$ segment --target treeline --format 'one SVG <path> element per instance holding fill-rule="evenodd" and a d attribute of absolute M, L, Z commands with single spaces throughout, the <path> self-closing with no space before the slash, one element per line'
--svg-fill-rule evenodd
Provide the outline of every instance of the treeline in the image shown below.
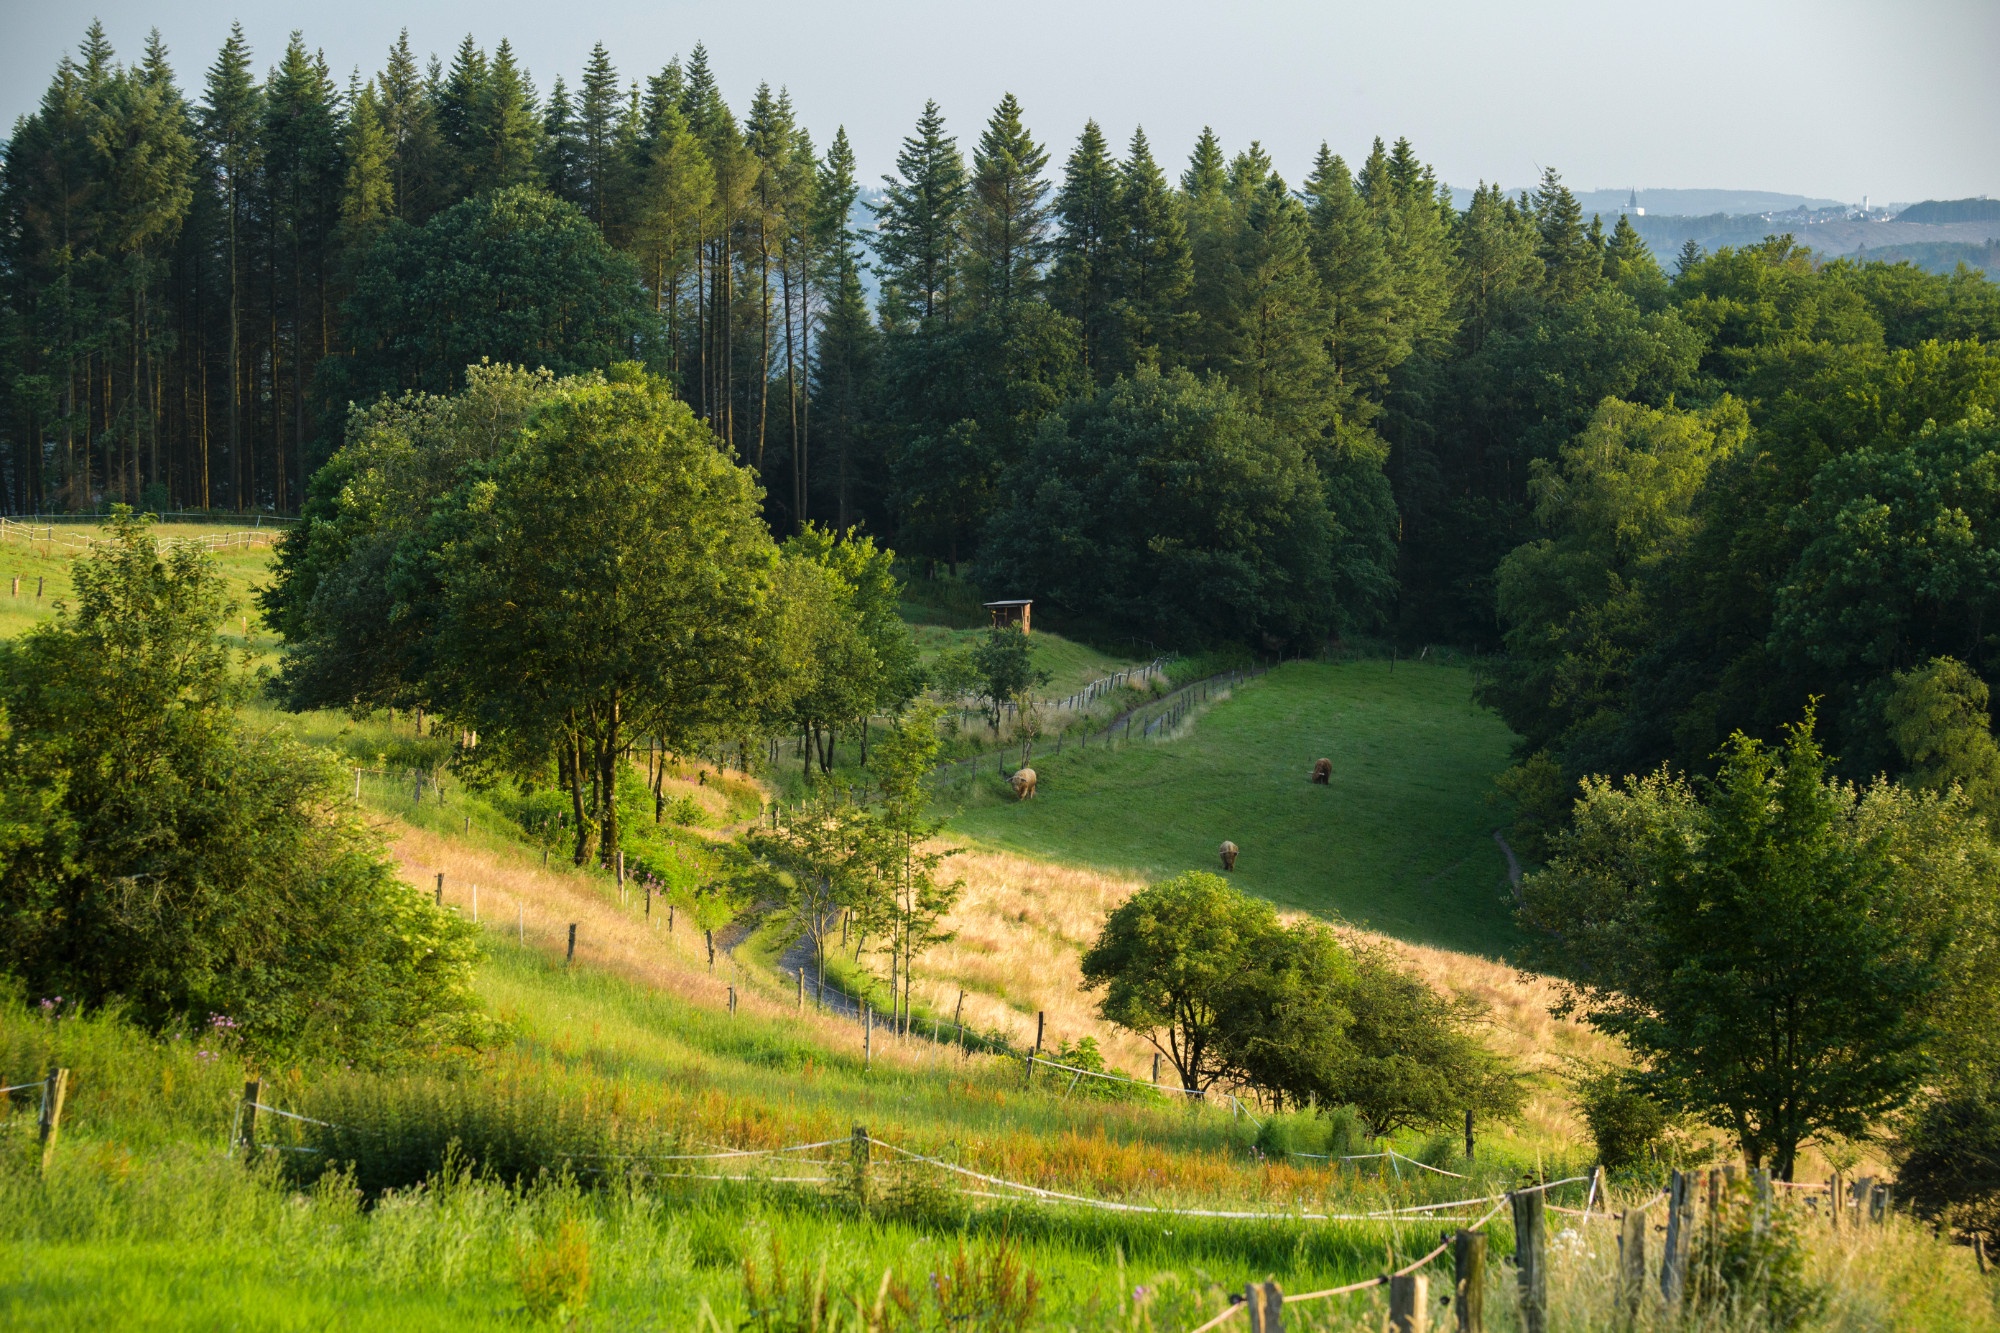
<path fill-rule="evenodd" d="M 903 555 L 966 567 L 984 587 L 1163 643 L 1235 639 L 1270 651 L 1360 630 L 1489 647 L 1531 620 L 1503 589 L 1502 560 L 1559 522 L 1562 458 L 1609 398 L 1645 411 L 1704 412 L 1753 459 L 1767 434 L 1816 430 L 1795 410 L 1931 341 L 1986 345 L 2000 327 L 2000 293 L 1976 273 L 1934 278 L 1902 265 L 1819 263 L 1787 241 L 1660 264 L 1627 222 L 1587 218 L 1554 171 L 1516 198 L 1485 185 L 1462 211 L 1408 142 L 1376 143 L 1352 164 L 1325 147 L 1296 189 L 1255 142 L 1233 155 L 1205 132 L 1176 173 L 1137 130 L 1120 146 L 1090 123 L 1058 167 L 1008 96 L 965 152 L 931 103 L 903 144 L 870 232 L 856 230 L 854 158 L 843 132 L 816 144 L 783 92 L 761 87 L 740 118 L 722 99 L 703 49 L 635 81 L 595 48 L 578 88 L 537 89 L 506 43 L 424 62 L 400 40 L 375 78 L 340 84 L 298 37 L 260 82 L 236 33 L 188 98 L 156 41 L 136 66 L 120 67 L 95 27 L 8 144 L 3 324 L 17 371 L 1 388 L 6 498 L 15 507 L 87 507 L 108 498 L 299 509 L 308 477 L 342 440 L 349 405 L 411 390 L 449 394 L 480 358 L 573 374 L 632 359 L 663 379 L 758 477 L 764 521 L 777 533 L 860 525 Z M 1682 680 L 1720 722 L 1681 748 L 1703 754 L 1747 713 L 1695 682 L 1723 672 L 1713 659 Z M 1724 578 L 1753 597 L 1783 571 Z M 1793 499 L 1810 489 L 1810 466 L 1786 462 Z M 1617 685 L 1561 691 L 1571 712 Z M 1705 622 L 1749 642 L 1755 617 Z M 1554 733 L 1509 707 L 1540 749 Z M 1792 531 L 1781 507 L 1762 511 L 1767 532 Z M 1797 715 L 1795 689 L 1764 720 Z"/>

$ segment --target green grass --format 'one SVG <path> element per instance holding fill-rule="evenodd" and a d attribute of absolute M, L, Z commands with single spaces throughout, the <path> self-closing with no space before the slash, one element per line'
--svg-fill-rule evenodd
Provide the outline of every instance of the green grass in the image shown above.
<path fill-rule="evenodd" d="M 107 528 L 81 523 L 54 525 L 56 542 L 50 543 L 12 539 L 0 544 L 0 638 L 13 638 L 55 614 L 54 602 L 72 595 L 71 566 L 84 549 L 74 544 L 107 536 Z M 234 648 L 247 647 L 260 657 L 275 651 L 277 637 L 261 627 L 251 594 L 268 580 L 273 551 L 267 546 L 231 547 L 212 556 L 237 606 L 237 617 L 248 617 L 248 639 L 240 619 L 233 618 L 222 638 Z M 212 536 L 239 529 L 197 524 L 154 525 L 150 532 L 159 539 Z M 36 597 L 37 578 L 43 580 L 41 598 Z M 17 594 L 12 580 L 22 579 Z"/>
<path fill-rule="evenodd" d="M 1515 943 L 1502 854 L 1491 835 L 1499 820 L 1485 802 L 1494 775 L 1506 765 L 1512 735 L 1492 713 L 1471 703 L 1471 678 L 1463 667 L 1359 662 L 1286 664 L 1207 710 L 1179 740 L 1110 748 L 1066 746 L 1060 758 L 1042 750 L 1033 758 L 1040 786 L 1033 802 L 1015 803 L 985 767 L 957 796 L 965 805 L 950 823 L 953 834 L 1041 858 L 1155 877 L 1190 869 L 1218 869 L 1217 848 L 1225 838 L 1240 846 L 1235 883 L 1282 906 L 1338 917 L 1406 940 L 1503 957 Z M 1310 766 L 1320 756 L 1334 762 L 1330 786 L 1309 784 Z"/>
<path fill-rule="evenodd" d="M 979 1256 L 1006 1244 L 1043 1285 L 1042 1329 L 1122 1319 L 1134 1284 L 1153 1288 L 1159 1329 L 1191 1327 L 1247 1279 L 1277 1273 L 1293 1290 L 1372 1274 L 1389 1250 L 1408 1258 L 1427 1248 L 1430 1227 L 1168 1219 L 971 1199 L 944 1192 L 947 1180 L 876 1164 L 888 1200 L 862 1211 L 840 1189 L 566 1172 L 564 1133 L 585 1145 L 614 1130 L 631 1143 L 771 1145 L 844 1136 L 851 1127 L 1012 1178 L 1171 1203 L 1225 1200 L 1261 1209 L 1380 1203 L 1384 1182 L 1314 1170 L 1273 1174 L 1250 1153 L 1247 1122 L 1160 1105 L 1066 1101 L 1052 1082 L 1024 1092 L 1014 1061 L 943 1054 L 929 1067 L 862 1066 L 858 1041 L 823 1044 L 781 1017 L 731 1016 L 516 948 L 495 933 L 479 987 L 513 1036 L 504 1048 L 473 1064 L 400 1072 L 264 1070 L 266 1101 L 350 1123 L 372 1115 L 403 1160 L 480 1147 L 483 1117 L 504 1118 L 510 1095 L 565 1109 L 545 1138 L 552 1170 L 510 1186 L 474 1168 L 362 1199 L 343 1176 L 320 1177 L 297 1156 L 249 1168 L 223 1150 L 245 1061 L 207 1036 L 158 1043 L 104 1014 L 51 1020 L 15 1001 L 0 1003 L 0 1068 L 71 1067 L 74 1098 L 51 1174 L 37 1179 L 28 1105 L 0 1121 L 0 1318 L 16 1328 L 478 1328 L 525 1322 L 516 1270 L 567 1223 L 587 1244 L 593 1283 L 583 1326 L 602 1329 L 739 1328 L 749 1312 L 741 1264 L 826 1267 L 833 1291 L 872 1300 L 885 1270 L 918 1296 L 960 1248 Z M 428 1088 L 455 1107 L 458 1150 L 414 1120 Z M 1495 1160 L 1482 1168 L 1497 1180 L 1525 1164 Z M 1425 1198 L 1460 1183 L 1426 1180 L 1413 1186 Z"/>

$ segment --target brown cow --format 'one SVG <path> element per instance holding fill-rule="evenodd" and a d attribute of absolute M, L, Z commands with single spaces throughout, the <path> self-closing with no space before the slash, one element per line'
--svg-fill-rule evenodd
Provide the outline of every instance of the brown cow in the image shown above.
<path fill-rule="evenodd" d="M 1331 761 L 1327 758 L 1320 758 L 1314 762 L 1311 774 L 1311 782 L 1320 785 L 1329 785 L 1332 768 Z"/>
<path fill-rule="evenodd" d="M 1225 872 L 1232 872 L 1238 853 L 1238 847 L 1231 841 L 1224 840 L 1221 844 L 1219 850 L 1222 867 Z"/>
<path fill-rule="evenodd" d="M 1033 768 L 1023 767 L 1015 772 L 1009 780 L 1018 800 L 1030 799 L 1035 795 L 1037 775 Z"/>

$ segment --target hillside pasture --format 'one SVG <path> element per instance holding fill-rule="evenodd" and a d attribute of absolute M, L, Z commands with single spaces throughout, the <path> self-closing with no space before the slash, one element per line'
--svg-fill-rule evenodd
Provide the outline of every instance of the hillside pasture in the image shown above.
<path fill-rule="evenodd" d="M 1460 666 L 1358 661 L 1287 663 L 1198 711 L 1168 741 L 1065 746 L 1060 756 L 1042 748 L 1031 760 L 1041 780 L 1035 800 L 1015 803 L 988 766 L 944 796 L 957 805 L 950 832 L 1007 851 L 1148 879 L 1192 869 L 1219 869 L 1216 847 L 1226 838 L 1242 849 L 1232 881 L 1276 904 L 1422 944 L 1502 958 L 1515 943 L 1504 857 L 1492 834 L 1500 819 L 1487 803 L 1493 777 L 1506 765 L 1512 735 L 1491 713 L 1471 702 L 1471 673 Z M 1322 756 L 1333 761 L 1330 785 L 1310 783 L 1311 764 Z"/>

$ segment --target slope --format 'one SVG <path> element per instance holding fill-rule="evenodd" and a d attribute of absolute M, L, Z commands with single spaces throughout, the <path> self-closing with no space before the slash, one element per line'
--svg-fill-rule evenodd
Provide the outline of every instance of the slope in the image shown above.
<path fill-rule="evenodd" d="M 963 806 L 949 824 L 952 834 L 1018 853 L 1150 878 L 1192 868 L 1217 868 L 1216 847 L 1226 838 L 1242 849 L 1233 877 L 1241 887 L 1285 907 L 1337 918 L 1413 942 L 1501 957 L 1514 943 L 1502 854 L 1491 835 L 1497 820 L 1484 801 L 1493 777 L 1505 764 L 1512 735 L 1491 713 L 1471 703 L 1471 673 L 1459 666 L 1354 661 L 1286 664 L 1215 704 L 1164 744 L 1074 747 L 1033 758 L 1041 783 L 1034 801 L 1015 804 L 990 770 L 957 796 Z M 1321 756 L 1334 763 L 1330 785 L 1310 784 L 1310 765 Z"/>

